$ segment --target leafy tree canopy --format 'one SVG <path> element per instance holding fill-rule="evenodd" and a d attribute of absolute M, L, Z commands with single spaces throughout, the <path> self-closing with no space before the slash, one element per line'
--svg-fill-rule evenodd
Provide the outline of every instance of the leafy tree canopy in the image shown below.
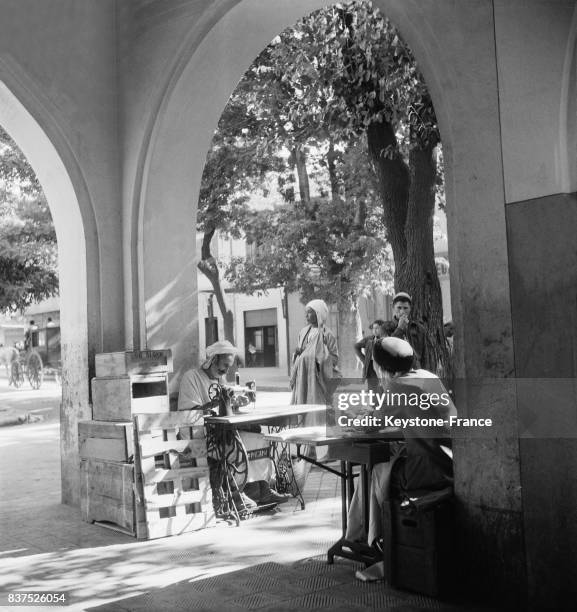
<path fill-rule="evenodd" d="M 235 289 L 245 293 L 263 292 L 273 287 L 285 287 L 291 291 L 299 290 L 305 302 L 313 297 L 320 297 L 331 303 L 339 303 L 348 293 L 355 301 L 361 291 L 375 283 L 375 278 L 384 283 L 388 272 L 389 282 L 392 277 L 391 260 L 378 219 L 370 219 L 363 228 L 355 224 L 354 211 L 344 200 L 335 202 L 324 199 L 313 199 L 309 205 L 298 202 L 293 206 L 281 205 L 271 210 L 253 212 L 249 234 L 256 245 L 254 257 L 234 260 L 226 275 L 234 284 Z"/>
<path fill-rule="evenodd" d="M 342 178 L 344 198 L 330 199 L 326 193 L 309 201 L 277 204 L 272 210 L 250 211 L 246 216 L 245 234 L 247 239 L 253 246 L 252 257 L 235 259 L 227 270 L 226 275 L 236 291 L 249 294 L 260 293 L 274 287 L 285 287 L 290 291 L 300 291 L 304 302 L 317 296 L 331 303 L 340 303 L 344 298 L 355 302 L 359 295 L 371 287 L 392 287 L 392 257 L 386 239 L 374 177 L 367 163 L 367 154 L 360 142 L 357 147 L 351 147 L 343 157 Z"/>
<path fill-rule="evenodd" d="M 394 27 L 380 12 L 373 9 L 370 2 L 357 0 L 346 4 L 337 4 L 311 14 L 285 30 L 262 52 L 249 69 L 234 94 L 233 100 L 243 99 L 251 111 L 245 124 L 237 124 L 240 129 L 259 132 L 269 144 L 312 141 L 329 137 L 347 140 L 365 132 L 370 124 L 386 122 L 394 125 L 400 141 L 410 147 L 426 145 L 439 140 L 437 124 L 428 90 L 411 52 Z"/>
<path fill-rule="evenodd" d="M 313 214 L 323 216 L 326 206 L 344 214 L 349 209 L 354 219 L 371 218 L 371 198 L 360 194 L 366 184 L 368 192 L 376 184 L 383 221 L 395 264 L 394 286 L 413 295 L 413 314 L 428 324 L 431 369 L 444 359 L 441 294 L 436 271 L 433 246 L 433 218 L 436 194 L 442 195 L 442 179 L 435 150 L 439 142 L 439 132 L 429 92 L 411 52 L 393 25 L 366 0 L 355 0 L 316 11 L 281 33 L 263 50 L 242 79 L 230 100 L 234 121 L 223 115 L 218 132 L 227 142 L 248 149 L 260 160 L 275 156 L 283 147 L 292 153 L 288 163 L 296 168 L 302 209 L 289 219 L 279 208 L 264 217 L 262 236 L 256 238 L 262 249 L 266 239 L 275 241 L 274 249 L 284 244 L 284 236 L 274 236 L 267 230 L 276 224 L 295 240 L 273 266 L 273 253 L 229 270 L 230 279 L 238 273 L 237 288 L 263 287 L 267 278 L 277 284 L 276 265 L 287 274 L 300 274 L 300 285 L 319 287 L 318 279 L 307 280 L 302 268 L 310 265 L 324 275 L 326 287 L 334 287 L 337 278 L 342 289 L 353 278 L 360 282 L 364 276 L 347 263 L 352 253 L 358 253 L 361 262 L 369 263 L 372 248 L 370 228 L 365 227 L 364 242 L 347 234 L 346 239 L 354 246 L 352 252 L 329 252 L 314 261 L 315 235 L 306 241 L 309 259 L 296 252 L 299 242 L 291 226 L 296 220 L 320 231 Z M 325 159 L 316 165 L 328 169 L 330 189 L 320 199 L 311 197 L 308 180 L 313 165 L 309 152 L 316 149 L 326 151 Z M 359 171 L 363 164 L 350 164 L 349 149 L 358 147 L 361 139 L 365 141 L 364 164 L 373 174 L 372 179 L 358 183 L 356 192 L 345 177 Z M 341 235 L 334 219 L 325 217 L 326 250 L 331 251 L 330 235 Z M 353 295 L 359 290 L 350 287 L 343 293 Z M 379 267 L 380 281 L 387 276 Z M 252 219 L 254 226 L 261 227 L 260 221 Z M 229 229 L 235 223 L 228 218 Z"/>
<path fill-rule="evenodd" d="M 23 310 L 29 305 L 58 293 L 57 258 L 56 236 L 48 206 L 35 174 L 22 153 L 5 131 L 0 128 L 0 311 L 14 311 Z"/>

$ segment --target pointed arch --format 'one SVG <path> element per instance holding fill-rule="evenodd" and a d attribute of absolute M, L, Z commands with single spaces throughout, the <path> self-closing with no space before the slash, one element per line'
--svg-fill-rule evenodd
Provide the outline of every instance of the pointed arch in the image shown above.
<path fill-rule="evenodd" d="M 89 274 L 89 269 L 98 271 L 98 241 L 94 216 L 82 174 L 76 161 L 49 110 L 50 106 L 21 67 L 8 58 L 0 58 L 0 123 L 18 145 L 30 163 L 44 191 L 51 213 L 57 236 L 63 381 L 61 430 L 62 499 L 64 503 L 77 504 L 79 494 L 77 424 L 78 420 L 91 418 L 89 403 L 89 354 L 100 346 L 101 332 L 98 295 L 100 290 L 98 274 Z"/>
<path fill-rule="evenodd" d="M 564 193 L 572 193 L 577 191 L 577 61 L 577 5 L 574 10 L 568 37 L 562 74 L 560 101 L 559 133 L 560 177 L 561 188 Z"/>

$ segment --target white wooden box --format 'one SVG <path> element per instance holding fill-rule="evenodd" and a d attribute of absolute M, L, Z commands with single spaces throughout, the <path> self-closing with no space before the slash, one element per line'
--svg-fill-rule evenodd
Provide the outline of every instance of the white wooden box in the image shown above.
<path fill-rule="evenodd" d="M 173 365 L 171 349 L 164 349 L 162 350 L 146 350 L 103 353 L 95 355 L 95 369 L 96 377 L 119 377 L 136 374 L 169 373 L 173 371 Z"/>
<path fill-rule="evenodd" d="M 78 423 L 79 453 L 81 459 L 97 459 L 101 460 L 127 463 L 131 461 L 134 455 L 134 435 L 132 422 L 82 421 Z"/>
<path fill-rule="evenodd" d="M 148 413 L 169 412 L 168 382 L 166 374 L 155 375 L 120 377 L 97 377 L 92 379 L 93 420 L 102 421 L 130 421 L 133 414 Z"/>
<path fill-rule="evenodd" d="M 82 459 L 80 463 L 80 498 L 82 519 L 87 522 L 102 521 L 113 523 L 121 527 L 130 533 L 135 534 L 134 464 L 130 464 L 109 462 L 92 459 Z"/>

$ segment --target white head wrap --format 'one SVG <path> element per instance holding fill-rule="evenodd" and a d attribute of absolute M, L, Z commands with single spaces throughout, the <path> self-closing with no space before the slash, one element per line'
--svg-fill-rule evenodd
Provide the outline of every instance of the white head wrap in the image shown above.
<path fill-rule="evenodd" d="M 326 324 L 328 317 L 329 310 L 327 304 L 323 300 L 319 299 L 314 299 L 306 304 L 305 309 L 310 308 L 316 313 L 317 317 L 317 323 L 319 327 L 320 327 Z"/>
<path fill-rule="evenodd" d="M 228 341 L 224 340 L 225 341 L 219 341 L 212 344 L 206 348 L 206 358 L 201 367 L 204 369 L 208 369 L 216 356 L 221 355 L 227 355 L 231 354 L 236 356 L 238 353 L 238 349 Z"/>

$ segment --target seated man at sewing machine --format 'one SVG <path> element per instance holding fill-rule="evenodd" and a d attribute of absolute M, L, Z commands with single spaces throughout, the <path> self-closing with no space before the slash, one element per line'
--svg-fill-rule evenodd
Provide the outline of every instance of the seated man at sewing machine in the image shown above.
<path fill-rule="evenodd" d="M 227 393 L 226 374 L 232 365 L 238 352 L 236 348 L 229 341 L 220 341 L 206 347 L 206 358 L 199 368 L 194 368 L 188 371 L 183 375 L 180 385 L 178 401 L 178 410 L 197 409 L 202 409 L 207 413 L 214 409 L 218 415 L 219 399 L 213 392 L 216 388 Z M 274 467 L 270 459 L 262 458 L 248 464 L 248 480 L 243 490 L 234 502 L 248 508 L 253 508 L 260 504 L 276 504 L 285 503 L 291 498 L 290 494 L 280 494 L 270 487 L 270 482 L 274 476 Z M 240 431 L 241 438 L 248 451 L 269 447 L 261 432 L 250 431 Z M 242 404 L 242 398 L 229 397 L 230 400 Z"/>
<path fill-rule="evenodd" d="M 405 442 L 399 444 L 396 454 L 390 461 L 376 464 L 372 470 L 369 500 L 369 526 L 365 528 L 362 518 L 362 486 L 356 487 L 349 511 L 346 539 L 353 541 L 364 541 L 373 546 L 378 545 L 385 529 L 382 520 L 384 503 L 392 497 L 415 490 L 438 491 L 451 487 L 453 479 L 453 467 L 449 424 L 456 419 L 457 413 L 450 396 L 437 376 L 425 370 L 413 369 L 414 353 L 409 343 L 399 338 L 387 337 L 374 344 L 373 357 L 382 392 L 380 418 L 390 415 L 398 419 L 401 425 Z M 357 574 L 358 578 L 364 580 L 376 580 L 383 577 L 384 563 L 380 562 Z"/>

